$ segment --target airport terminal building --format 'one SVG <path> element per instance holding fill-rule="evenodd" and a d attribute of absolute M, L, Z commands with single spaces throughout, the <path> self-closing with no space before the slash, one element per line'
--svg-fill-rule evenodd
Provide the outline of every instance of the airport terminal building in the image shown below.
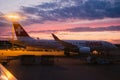
<path fill-rule="evenodd" d="M 8 49 L 12 48 L 12 45 L 9 41 L 5 40 L 0 40 L 0 49 Z"/>

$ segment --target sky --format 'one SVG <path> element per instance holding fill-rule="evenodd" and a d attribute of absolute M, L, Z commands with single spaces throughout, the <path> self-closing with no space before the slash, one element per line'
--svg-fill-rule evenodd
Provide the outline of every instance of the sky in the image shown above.
<path fill-rule="evenodd" d="M 41 39 L 53 39 L 51 35 L 51 33 L 55 33 L 60 39 L 67 40 L 103 40 L 111 42 L 116 44 L 120 44 L 120 0 L 0 0 L 0 37 L 5 38 L 10 38 L 11 36 L 11 28 L 12 24 L 10 21 L 6 20 L 4 16 L 7 14 L 16 13 L 20 15 L 22 19 L 19 21 L 21 24 L 27 31 L 30 35 L 31 36 L 35 38 L 38 37 Z"/>

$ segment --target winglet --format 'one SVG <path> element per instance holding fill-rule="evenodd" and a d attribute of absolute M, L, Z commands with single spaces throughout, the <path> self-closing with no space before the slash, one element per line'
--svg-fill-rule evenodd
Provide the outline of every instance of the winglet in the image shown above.
<path fill-rule="evenodd" d="M 60 40 L 56 35 L 52 33 L 53 38 L 57 41 L 61 41 Z"/>

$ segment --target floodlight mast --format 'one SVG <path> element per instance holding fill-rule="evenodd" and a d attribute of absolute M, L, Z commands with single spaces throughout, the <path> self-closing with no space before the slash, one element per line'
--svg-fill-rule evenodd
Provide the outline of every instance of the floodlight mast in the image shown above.
<path fill-rule="evenodd" d="M 6 14 L 5 17 L 7 20 L 13 23 L 18 22 L 21 18 L 22 17 L 18 14 Z M 15 36 L 14 26 L 12 24 L 12 48 L 14 48 L 14 44 Z"/>
<path fill-rule="evenodd" d="M 13 24 L 12 27 L 12 50 L 14 47 L 14 36 L 15 36 Z"/>

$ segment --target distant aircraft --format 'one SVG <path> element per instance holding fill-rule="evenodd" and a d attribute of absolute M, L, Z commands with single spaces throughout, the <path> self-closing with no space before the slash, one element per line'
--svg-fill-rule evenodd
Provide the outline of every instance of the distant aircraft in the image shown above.
<path fill-rule="evenodd" d="M 66 55 L 70 55 L 70 52 L 74 52 L 78 53 L 82 55 L 83 54 L 90 54 L 90 52 L 94 52 L 95 50 L 95 54 L 97 50 L 97 53 L 101 53 L 105 51 L 108 52 L 112 50 L 114 50 L 118 48 L 113 44 L 109 42 L 105 41 L 101 41 L 93 40 L 92 41 L 88 40 L 64 40 L 64 41 L 59 39 L 56 35 L 52 33 L 52 37 L 53 36 L 55 41 L 56 41 L 60 44 L 64 46 L 64 51 L 65 49 L 64 54 Z"/>
<path fill-rule="evenodd" d="M 38 40 L 30 37 L 28 34 L 18 22 L 13 22 L 13 28 L 14 26 L 16 36 L 18 40 L 19 41 L 25 45 L 28 46 L 38 47 L 44 49 L 64 49 L 64 54 L 66 55 L 70 55 L 70 53 L 81 54 L 79 55 L 86 54 L 84 55 L 88 54 L 87 55 L 94 51 L 100 52 L 100 53 L 105 51 L 109 51 L 113 50 L 117 48 L 114 44 L 104 41 L 96 41 L 92 40 L 94 41 L 86 40 L 66 40 L 64 41 L 59 39 L 56 35 L 52 33 L 52 35 L 54 39 L 55 40 Z"/>
<path fill-rule="evenodd" d="M 53 40 L 43 40 L 35 39 L 29 36 L 28 34 L 18 22 L 13 22 L 13 25 L 15 32 L 18 42 L 16 40 L 16 43 L 19 43 L 25 46 L 35 47 L 33 48 L 37 47 L 35 48 L 46 49 L 59 49 L 63 48 L 62 45 L 61 45 L 55 41 Z"/>

